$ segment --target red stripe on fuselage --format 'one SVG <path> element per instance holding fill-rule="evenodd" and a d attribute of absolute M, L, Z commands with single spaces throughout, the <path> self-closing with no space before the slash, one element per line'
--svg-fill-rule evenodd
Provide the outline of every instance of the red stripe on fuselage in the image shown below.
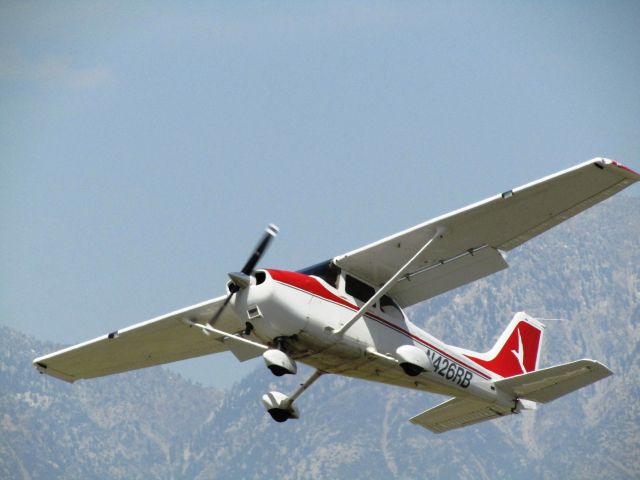
<path fill-rule="evenodd" d="M 268 271 L 272 278 L 278 282 L 305 292 L 347 308 L 353 311 L 360 310 L 357 306 L 333 293 L 326 288 L 316 279 L 311 276 L 295 272 L 269 269 Z M 370 312 L 366 312 L 366 316 L 434 350 L 453 361 L 462 365 L 486 379 L 490 379 L 490 377 L 456 358 L 446 352 L 404 329 Z"/>
<path fill-rule="evenodd" d="M 350 308 L 358 308 L 346 300 L 334 294 L 327 289 L 316 279 L 308 275 L 295 272 L 279 270 L 273 270 L 269 269 L 268 272 L 274 280 L 305 291 L 314 295 Z"/>

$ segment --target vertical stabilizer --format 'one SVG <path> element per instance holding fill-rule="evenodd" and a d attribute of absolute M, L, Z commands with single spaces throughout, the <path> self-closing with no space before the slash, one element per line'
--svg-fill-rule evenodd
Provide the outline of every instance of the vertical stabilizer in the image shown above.
<path fill-rule="evenodd" d="M 465 352 L 465 356 L 471 360 L 501 377 L 505 378 L 532 372 L 538 369 L 544 325 L 524 312 L 517 312 L 492 349 L 485 353 Z"/>

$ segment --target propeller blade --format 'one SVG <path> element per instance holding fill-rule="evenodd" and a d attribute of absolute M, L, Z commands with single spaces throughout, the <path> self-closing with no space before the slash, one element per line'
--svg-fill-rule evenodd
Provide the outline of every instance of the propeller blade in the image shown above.
<path fill-rule="evenodd" d="M 232 297 L 238 290 L 233 288 L 232 288 L 230 292 L 221 306 L 209 322 L 208 321 L 209 325 L 213 326 L 219 318 L 229 303 Z"/>
<path fill-rule="evenodd" d="M 271 224 L 266 228 L 265 233 L 255 249 L 253 253 L 243 268 L 241 272 L 248 277 L 252 274 L 255 267 L 273 239 L 278 234 L 279 228 L 273 224 Z M 209 322 L 209 325 L 213 326 L 230 302 L 234 294 L 238 292 L 241 287 L 235 284 L 232 276 L 232 281 L 229 286 L 229 293 L 224 302 Z"/>
<path fill-rule="evenodd" d="M 271 223 L 266 229 L 263 237 L 256 247 L 255 250 L 241 271 L 244 275 L 251 275 L 256 265 L 268 247 L 270 243 L 277 234 L 279 230 L 278 227 Z"/>

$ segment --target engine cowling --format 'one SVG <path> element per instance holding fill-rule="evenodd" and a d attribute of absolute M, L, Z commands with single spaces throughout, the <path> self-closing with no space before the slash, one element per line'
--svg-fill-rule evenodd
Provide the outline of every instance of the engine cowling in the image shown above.
<path fill-rule="evenodd" d="M 396 349 L 396 357 L 399 361 L 399 365 L 408 376 L 416 376 L 426 371 L 433 371 L 434 368 L 431 360 L 427 355 L 425 351 L 413 345 L 402 345 Z"/>

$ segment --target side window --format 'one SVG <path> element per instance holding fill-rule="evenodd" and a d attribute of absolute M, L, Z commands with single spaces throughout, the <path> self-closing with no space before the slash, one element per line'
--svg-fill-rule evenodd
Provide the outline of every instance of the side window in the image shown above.
<path fill-rule="evenodd" d="M 368 301 L 375 293 L 375 289 L 372 287 L 349 275 L 346 275 L 345 289 L 346 293 L 364 302 Z"/>
<path fill-rule="evenodd" d="M 397 305 L 391 298 L 386 295 L 381 297 L 380 303 L 381 309 L 384 313 L 399 319 L 403 319 L 403 315 L 401 309 Z"/>

